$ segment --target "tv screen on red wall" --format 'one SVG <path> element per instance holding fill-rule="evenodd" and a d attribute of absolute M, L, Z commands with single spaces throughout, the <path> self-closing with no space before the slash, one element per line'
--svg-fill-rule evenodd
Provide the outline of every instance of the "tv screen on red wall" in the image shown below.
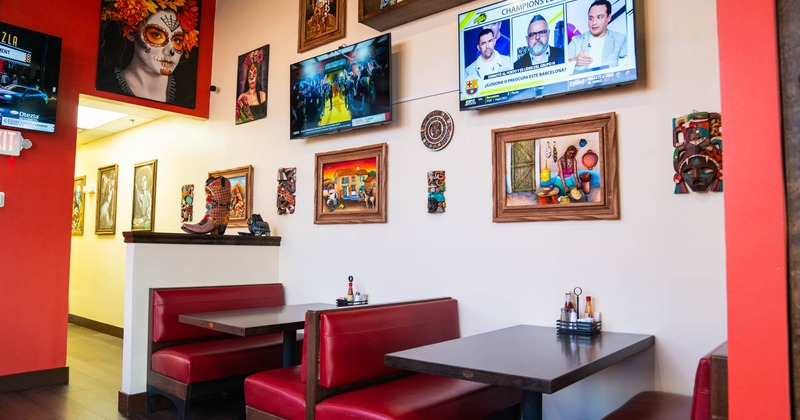
<path fill-rule="evenodd" d="M 5 23 L 0 21 L 0 126 L 16 129 L 24 129 L 51 133 L 55 131 L 60 60 L 62 42 L 61 38 Z"/>

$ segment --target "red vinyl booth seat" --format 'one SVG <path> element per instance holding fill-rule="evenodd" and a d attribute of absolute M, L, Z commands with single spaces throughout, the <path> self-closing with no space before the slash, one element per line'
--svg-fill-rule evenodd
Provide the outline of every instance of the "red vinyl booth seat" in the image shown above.
<path fill-rule="evenodd" d="M 260 336 L 242 337 L 173 346 L 162 349 L 154 353 L 151 358 L 152 370 L 183 383 L 191 384 L 233 376 L 238 376 L 269 369 L 281 368 L 282 355 L 282 334 L 269 334 Z"/>
<path fill-rule="evenodd" d="M 247 406 L 279 417 L 288 420 L 304 420 L 306 415 L 306 383 L 300 380 L 300 372 L 304 365 L 256 373 L 247 377 L 244 382 L 245 400 Z"/>
<path fill-rule="evenodd" d="M 153 411 L 156 407 L 155 395 L 164 396 L 175 404 L 180 420 L 188 417 L 191 398 L 242 388 L 245 376 L 259 371 L 278 368 L 282 366 L 283 335 L 279 333 L 247 337 L 240 337 L 181 323 L 178 315 L 183 314 L 284 305 L 284 290 L 281 284 L 242 285 L 170 288 L 151 289 L 150 303 L 149 360 L 147 378 L 148 410 Z M 298 334 L 298 340 L 302 340 L 302 335 Z"/>
<path fill-rule="evenodd" d="M 624 404 L 602 419 L 605 420 L 668 420 L 679 419 L 702 420 L 711 420 L 711 356 L 719 347 L 699 359 L 696 371 L 695 382 L 692 396 L 659 391 L 647 391 L 638 393 Z"/>
<path fill-rule="evenodd" d="M 278 369 L 249 376 L 245 381 L 245 396 L 248 418 L 281 418 L 290 420 L 310 418 L 333 419 L 434 419 L 479 418 L 518 405 L 521 400 L 521 391 L 498 387 L 462 380 L 419 374 L 409 375 L 405 372 L 385 366 L 384 354 L 460 337 L 457 302 L 453 299 L 436 300 L 349 308 L 309 312 L 307 316 L 304 346 L 310 346 L 307 356 L 319 361 L 317 366 L 307 366 L 305 359 L 299 373 L 296 369 Z M 319 379 L 314 383 L 305 384 L 304 372 Z"/>
<path fill-rule="evenodd" d="M 424 374 L 416 374 L 411 376 L 341 394 L 324 400 L 316 405 L 316 420 L 355 419 L 371 420 L 470 419 L 482 419 L 494 413 L 514 406 L 520 403 L 521 391 L 498 387 L 469 381 Z"/>

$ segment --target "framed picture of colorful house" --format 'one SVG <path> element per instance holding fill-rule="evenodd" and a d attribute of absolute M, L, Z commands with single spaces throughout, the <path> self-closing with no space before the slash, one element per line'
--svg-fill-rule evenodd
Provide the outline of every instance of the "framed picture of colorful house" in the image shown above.
<path fill-rule="evenodd" d="M 619 205 L 615 113 L 609 113 L 563 120 L 492 130 L 493 192 L 493 222 L 551 221 L 560 220 L 610 220 L 619 219 Z"/>
<path fill-rule="evenodd" d="M 387 201 L 387 163 L 388 145 L 384 143 L 368 146 L 316 154 L 315 177 L 315 209 L 314 224 L 385 223 L 387 219 L 386 215 Z"/>

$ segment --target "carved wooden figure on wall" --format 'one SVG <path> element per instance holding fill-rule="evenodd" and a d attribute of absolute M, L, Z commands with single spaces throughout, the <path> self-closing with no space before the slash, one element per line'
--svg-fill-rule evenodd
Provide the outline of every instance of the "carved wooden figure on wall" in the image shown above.
<path fill-rule="evenodd" d="M 693 192 L 704 192 L 708 191 L 723 192 L 722 139 L 721 115 L 717 113 L 701 112 L 694 112 L 687 115 L 673 119 L 673 146 L 675 147 L 673 157 L 675 194 L 683 194 L 688 193 L 687 185 Z"/>

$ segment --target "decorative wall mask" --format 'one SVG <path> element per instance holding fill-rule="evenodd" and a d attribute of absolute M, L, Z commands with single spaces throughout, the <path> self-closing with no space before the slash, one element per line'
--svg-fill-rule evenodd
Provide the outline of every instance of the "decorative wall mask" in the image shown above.
<path fill-rule="evenodd" d="M 723 192 L 722 138 L 721 117 L 720 113 L 695 112 L 673 119 L 673 146 L 675 147 L 673 157 L 675 194 L 683 194 L 688 193 L 687 186 L 694 192 L 703 192 L 708 191 Z"/>
<path fill-rule="evenodd" d="M 278 168 L 278 175 L 277 202 L 277 210 L 279 215 L 293 214 L 295 210 L 295 204 L 296 198 L 295 194 L 296 186 L 296 168 L 292 167 L 293 168 Z"/>
<path fill-rule="evenodd" d="M 436 170 L 427 172 L 428 184 L 428 202 L 427 207 L 429 213 L 444 213 L 446 209 L 446 204 L 444 195 L 445 189 L 445 171 L 441 170 Z"/>
<path fill-rule="evenodd" d="M 181 193 L 181 222 L 191 222 L 193 219 L 193 200 L 194 184 L 188 184 L 182 186 Z"/>

